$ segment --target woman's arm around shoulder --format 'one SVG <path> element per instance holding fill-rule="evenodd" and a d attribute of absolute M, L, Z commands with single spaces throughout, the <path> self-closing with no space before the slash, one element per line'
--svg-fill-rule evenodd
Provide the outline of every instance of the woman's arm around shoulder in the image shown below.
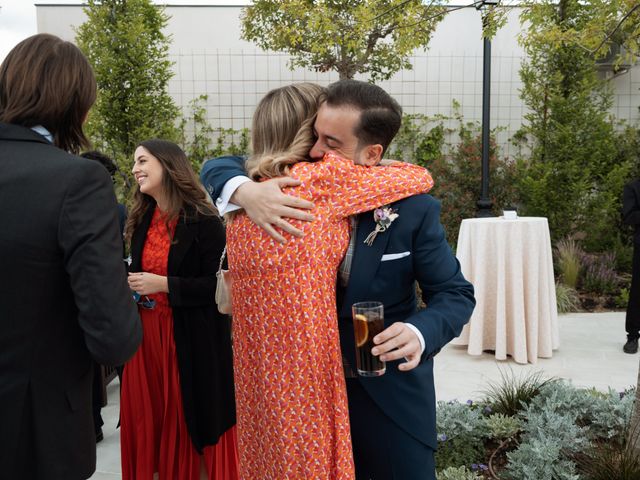
<path fill-rule="evenodd" d="M 339 218 L 343 218 L 355 214 L 371 210 L 379 206 L 394 202 L 410 196 L 430 191 L 434 183 L 431 175 L 427 169 L 416 165 L 402 162 L 395 162 L 388 166 L 371 166 L 357 165 L 351 160 L 342 157 L 332 152 L 328 152 L 318 166 L 321 170 L 317 180 L 325 185 L 327 194 L 331 197 L 332 214 Z"/>

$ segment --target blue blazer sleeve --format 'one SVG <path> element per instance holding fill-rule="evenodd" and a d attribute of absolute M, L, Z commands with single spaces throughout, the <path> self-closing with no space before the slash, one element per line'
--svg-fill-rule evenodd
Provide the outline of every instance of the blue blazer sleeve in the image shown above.
<path fill-rule="evenodd" d="M 246 172 L 244 166 L 245 158 L 237 156 L 222 156 L 206 161 L 201 170 L 200 178 L 202 183 L 209 194 L 214 201 L 219 197 L 226 183 L 231 179 L 237 176 L 246 176 Z"/>
<path fill-rule="evenodd" d="M 466 280 L 462 274 L 459 263 L 453 254 L 447 242 L 444 230 L 440 222 L 440 203 L 435 201 L 430 203 L 417 234 L 414 255 L 414 271 L 422 292 L 422 297 L 427 307 L 404 320 L 414 325 L 419 329 L 425 339 L 425 350 L 422 357 L 423 361 L 430 359 L 446 344 L 461 333 L 463 327 L 469 320 L 475 306 L 474 290 L 472 284 Z"/>

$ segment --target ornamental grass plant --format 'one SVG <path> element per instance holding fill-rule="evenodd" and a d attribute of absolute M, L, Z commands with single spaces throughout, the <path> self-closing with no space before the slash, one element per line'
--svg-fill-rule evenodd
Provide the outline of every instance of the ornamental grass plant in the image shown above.
<path fill-rule="evenodd" d="M 584 251 L 580 247 L 574 239 L 569 237 L 558 241 L 555 248 L 556 258 L 556 270 L 563 284 L 573 289 L 577 288 L 581 267 L 581 260 L 584 255 Z"/>
<path fill-rule="evenodd" d="M 640 479 L 640 459 L 634 450 L 634 446 L 628 443 L 626 439 L 621 442 L 601 441 L 596 443 L 583 454 L 576 455 L 576 459 L 578 466 L 578 471 L 585 480 L 636 480 Z"/>
<path fill-rule="evenodd" d="M 577 290 L 568 286 L 561 282 L 556 282 L 556 299 L 558 314 L 580 311 L 580 298 Z"/>
<path fill-rule="evenodd" d="M 501 381 L 495 383 L 489 381 L 487 389 L 483 392 L 485 396 L 485 400 L 490 407 L 492 412 L 510 416 L 514 416 L 526 408 L 536 395 L 538 395 L 542 387 L 547 384 L 554 381 L 553 379 L 545 379 L 540 371 L 529 374 L 525 376 L 517 377 L 511 369 L 507 370 L 500 370 Z"/>

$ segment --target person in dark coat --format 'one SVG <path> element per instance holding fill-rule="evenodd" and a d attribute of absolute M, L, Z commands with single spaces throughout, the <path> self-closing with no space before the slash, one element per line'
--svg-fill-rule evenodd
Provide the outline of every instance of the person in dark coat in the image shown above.
<path fill-rule="evenodd" d="M 634 240 L 632 270 L 632 277 L 628 304 L 626 314 L 625 327 L 627 335 L 627 340 L 623 347 L 624 353 L 635 354 L 638 350 L 638 340 L 640 337 L 640 180 L 634 180 L 625 186 L 623 192 L 623 207 L 622 212 L 623 222 L 634 227 Z"/>
<path fill-rule="evenodd" d="M 148 140 L 141 143 L 135 151 L 133 173 L 138 184 L 125 230 L 126 239 L 130 241 L 131 264 L 129 271 L 129 284 L 139 301 L 144 337 L 141 347 L 124 368 L 121 401 L 121 451 L 123 480 L 151 479 L 156 473 L 162 479 L 199 480 L 233 480 L 237 477 L 236 420 L 230 326 L 229 318 L 218 312 L 215 302 L 216 274 L 225 244 L 224 228 L 183 151 L 175 144 L 162 140 Z"/>
<path fill-rule="evenodd" d="M 125 278 L 122 273 L 121 238 L 119 234 L 116 201 L 109 176 L 102 166 L 73 155 L 89 144 L 81 128 L 96 95 L 96 82 L 90 65 L 77 47 L 52 35 L 38 34 L 19 43 L 7 56 L 0 68 L 0 296 L 0 476 L 7 479 L 76 480 L 89 478 L 95 470 L 96 454 L 94 424 L 91 410 L 92 398 L 93 361 L 112 366 L 124 363 L 136 350 L 141 340 L 141 324 Z"/>
<path fill-rule="evenodd" d="M 104 422 L 101 413 L 101 409 L 106 403 L 106 396 L 103 384 L 103 367 L 94 361 L 94 370 L 93 391 L 92 406 L 95 430 L 96 434 L 96 444 L 103 440 L 104 436 L 102 429 Z M 79 156 L 98 162 L 106 169 L 110 176 L 114 184 L 115 182 L 115 175 L 118 171 L 117 165 L 110 157 L 101 152 L 94 150 L 84 152 Z M 121 237 L 124 237 L 124 227 L 126 220 L 126 208 L 124 204 L 118 202 L 118 219 Z M 121 384 L 121 378 L 122 366 L 118 366 L 116 369 Z M 124 239 L 122 245 L 122 257 L 124 263 L 125 253 Z M 126 275 L 126 264 L 123 264 L 123 274 Z"/>
<path fill-rule="evenodd" d="M 115 175 L 118 173 L 118 168 L 114 160 L 100 151 L 92 150 L 83 153 L 79 156 L 99 162 L 108 172 L 114 185 L 116 181 Z M 124 231 L 127 215 L 126 205 L 119 203 L 117 204 L 118 214 L 118 221 L 121 234 L 124 237 Z M 123 243 L 123 260 L 125 255 L 124 242 Z"/>

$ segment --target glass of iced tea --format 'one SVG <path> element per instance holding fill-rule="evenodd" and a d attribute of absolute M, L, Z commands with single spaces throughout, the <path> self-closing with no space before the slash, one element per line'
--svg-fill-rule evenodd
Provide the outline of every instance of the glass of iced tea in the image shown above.
<path fill-rule="evenodd" d="M 384 329 L 384 315 L 383 304 L 380 302 L 360 302 L 352 305 L 352 312 L 356 352 L 357 371 L 359 375 L 368 377 L 384 375 L 386 368 L 385 362 L 381 361 L 378 356 L 372 355 L 371 351 L 374 346 L 373 338 Z"/>

